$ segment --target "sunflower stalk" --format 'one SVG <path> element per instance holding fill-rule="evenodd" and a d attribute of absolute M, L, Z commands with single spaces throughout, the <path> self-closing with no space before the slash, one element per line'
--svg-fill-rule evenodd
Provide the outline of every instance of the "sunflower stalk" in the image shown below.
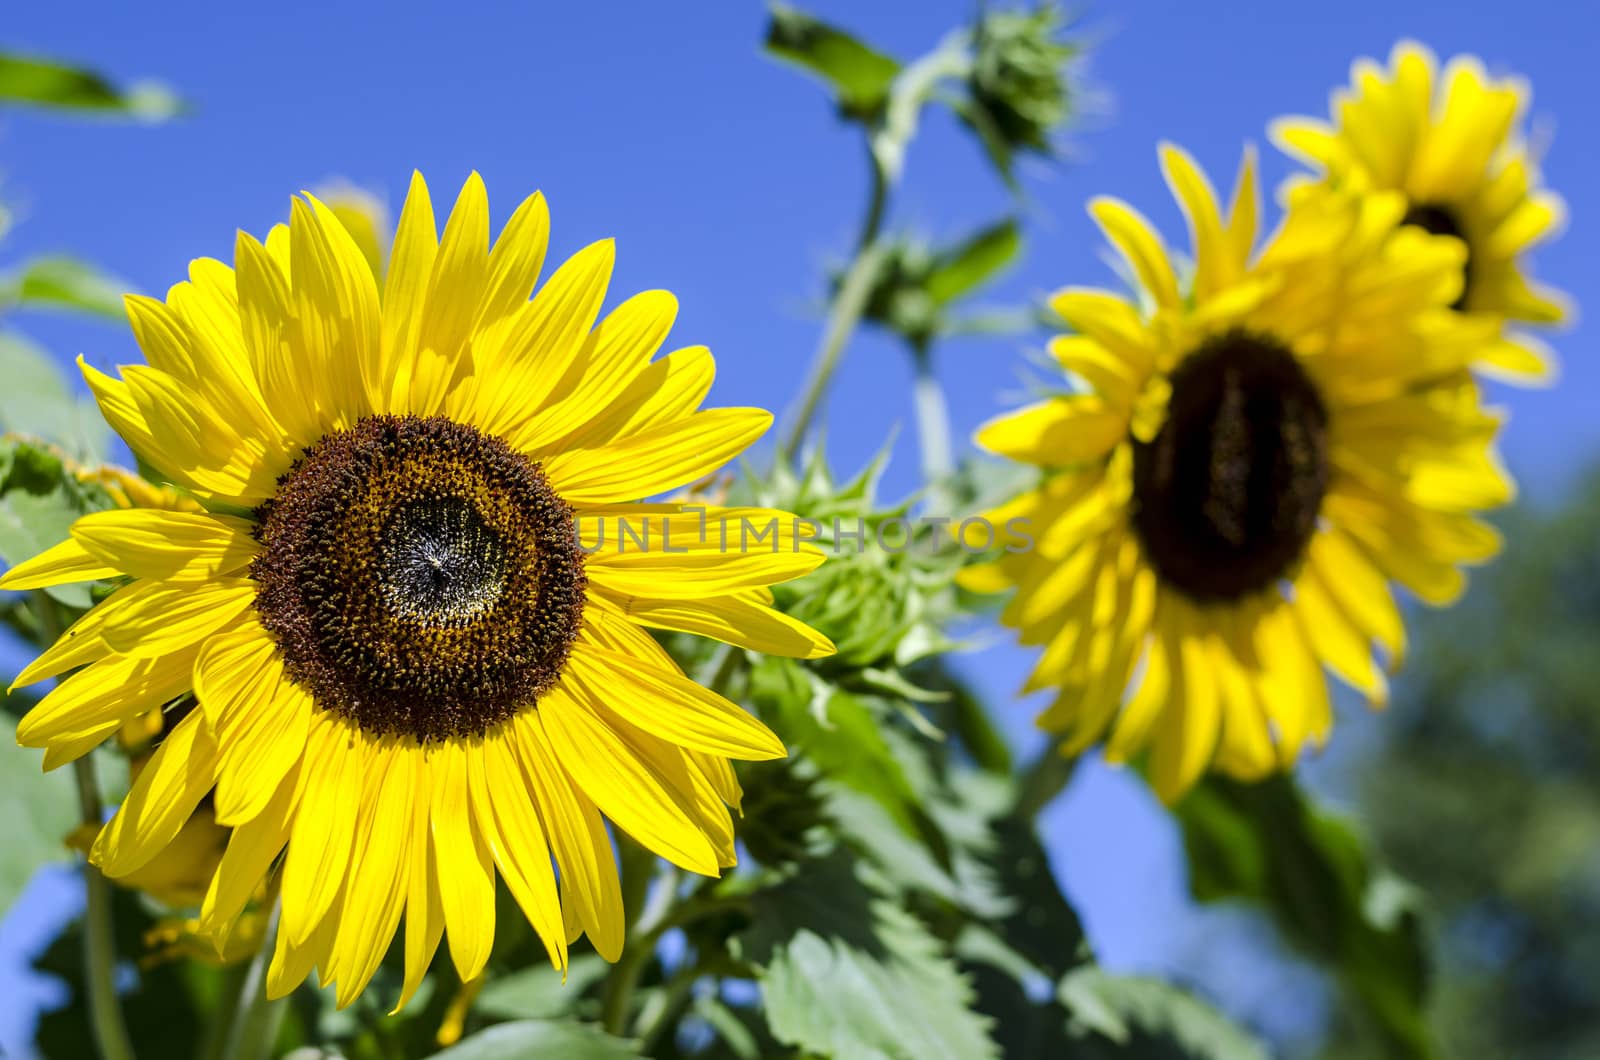
<path fill-rule="evenodd" d="M 922 458 L 922 469 L 930 506 L 936 511 L 944 511 L 948 498 L 949 480 L 954 471 L 951 431 L 948 407 L 943 388 L 934 369 L 932 349 L 927 343 L 913 345 L 913 401 Z"/>
<path fill-rule="evenodd" d="M 888 193 L 887 179 L 875 152 L 872 156 L 872 190 L 870 203 L 852 262 L 832 302 L 821 342 L 813 360 L 804 391 L 780 449 L 780 460 L 790 464 L 796 459 L 809 429 L 830 386 L 845 349 L 860 321 L 884 260 L 885 249 L 878 240 Z"/>
<path fill-rule="evenodd" d="M 261 946 L 251 961 L 235 1000 L 222 1055 L 231 1060 L 253 1060 L 270 1055 L 271 1046 L 276 1039 L 287 1001 L 287 997 L 269 1000 L 266 995 L 266 978 L 274 950 L 281 909 L 275 902 Z"/>
<path fill-rule="evenodd" d="M 115 985 L 115 937 L 110 885 L 101 871 L 86 860 L 82 868 L 87 893 L 84 925 L 86 984 L 93 1034 L 103 1060 L 134 1060 L 135 1056 L 122 1015 Z M 98 829 L 102 823 L 103 806 L 91 757 L 86 755 L 74 760 L 73 767 L 82 819 L 85 825 Z M 33 598 L 43 645 L 53 644 L 59 637 L 65 626 L 57 603 L 45 591 L 34 591 Z"/>
<path fill-rule="evenodd" d="M 780 448 L 780 459 L 791 464 L 796 458 L 850 340 L 863 315 L 888 255 L 880 236 L 893 191 L 902 176 L 907 149 L 915 135 L 921 111 L 948 79 L 965 77 L 971 66 L 967 33 L 950 34 L 937 48 L 905 68 L 897 78 L 878 119 L 866 128 L 870 181 L 868 205 L 855 245 L 854 257 L 834 296 L 823 335 L 794 416 Z"/>
<path fill-rule="evenodd" d="M 88 999 L 94 1036 L 103 1060 L 133 1060 L 135 1055 L 125 1027 L 116 991 L 114 927 L 110 883 L 97 867 L 86 861 L 82 868 L 86 887 L 86 906 L 84 928 Z M 102 804 L 91 758 L 85 756 L 76 760 L 73 765 L 84 822 L 97 827 L 101 824 Z"/>

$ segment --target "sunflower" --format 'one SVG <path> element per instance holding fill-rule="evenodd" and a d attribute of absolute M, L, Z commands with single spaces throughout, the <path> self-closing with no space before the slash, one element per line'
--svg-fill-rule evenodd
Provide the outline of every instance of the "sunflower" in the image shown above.
<path fill-rule="evenodd" d="M 1183 291 L 1171 255 L 1146 220 L 1118 200 L 1096 199 L 1090 210 L 1137 280 L 1137 297 L 1069 287 L 1051 301 L 1076 332 L 1052 340 L 1053 358 L 1084 386 L 989 422 L 975 436 L 981 448 L 1050 470 L 1038 486 L 986 514 L 989 526 L 1014 526 L 1005 555 L 962 572 L 964 585 L 986 593 L 1016 588 L 1001 618 L 1044 651 L 1025 688 L 1060 690 L 1038 723 L 1062 735 L 1067 754 L 1103 739 L 1109 760 L 1124 762 L 1148 746 L 1155 790 L 1171 802 L 1211 766 L 1249 780 L 1290 765 L 1307 741 L 1320 745 L 1332 725 L 1325 667 L 1379 703 L 1386 687 L 1373 644 L 1398 661 L 1404 635 L 1390 580 L 1441 606 L 1463 591 L 1461 564 L 1485 560 L 1499 549 L 1496 533 L 1471 513 L 1508 500 L 1511 488 L 1491 449 L 1499 421 L 1483 410 L 1463 365 L 1476 354 L 1484 329 L 1448 309 L 1460 286 L 1461 245 L 1400 223 L 1406 205 L 1398 195 L 1303 197 L 1259 256 L 1254 251 L 1258 212 L 1253 159 L 1247 156 L 1226 218 L 1205 176 L 1183 152 L 1166 145 L 1162 165 L 1194 235 L 1192 290 Z"/>
<path fill-rule="evenodd" d="M 712 473 L 767 430 L 770 413 L 749 408 L 700 409 L 714 374 L 709 351 L 692 346 L 656 359 L 677 307 L 662 290 L 633 296 L 596 323 L 613 265 L 613 243 L 601 240 L 569 258 L 530 300 L 546 251 L 548 208 L 538 194 L 521 203 L 490 248 L 487 191 L 472 174 L 439 236 L 426 183 L 414 176 L 382 284 L 335 213 L 310 194 L 293 201 L 291 219 L 262 241 L 240 233 L 233 266 L 202 258 L 163 301 L 130 296 L 129 317 L 148 362 L 111 377 L 82 366 L 103 413 L 136 453 L 204 507 L 200 511 L 110 510 L 81 518 L 66 541 L 7 573 L 0 585 L 19 589 L 101 577 L 124 581 L 18 678 L 25 684 L 75 669 L 20 722 L 18 738 L 65 761 L 85 753 L 131 718 L 193 692 L 199 706 L 171 729 L 91 852 L 108 876 L 124 877 L 160 858 L 204 798 L 232 835 L 200 909 L 205 930 L 222 939 L 262 879 L 272 873 L 282 909 L 267 991 L 282 997 L 316 968 L 346 1006 L 368 983 L 405 916 L 403 1005 L 416 989 L 443 937 L 464 981 L 482 972 L 494 935 L 497 874 L 561 969 L 579 933 L 609 960 L 620 953 L 625 925 L 607 821 L 683 869 L 713 876 L 736 860 L 729 811 L 741 794 L 730 760 L 783 757 L 781 741 L 731 701 L 687 678 L 647 631 L 678 630 L 773 654 L 815 658 L 833 650 L 824 636 L 772 609 L 769 585 L 812 571 L 823 559 L 789 514 L 642 502 Z M 731 548 L 717 528 L 750 520 L 779 527 L 759 548 Z"/>
<path fill-rule="evenodd" d="M 1507 322 L 1549 325 L 1561 322 L 1567 314 L 1565 296 L 1534 283 L 1519 265 L 1523 253 L 1560 231 L 1566 211 L 1561 197 L 1541 186 L 1537 163 L 1517 128 L 1530 93 L 1523 80 L 1490 78 L 1476 57 L 1452 58 L 1439 77 L 1433 54 L 1418 44 L 1403 41 L 1394 48 L 1387 71 L 1368 58 L 1354 63 L 1350 87 L 1333 95 L 1333 125 L 1313 118 L 1284 118 L 1273 124 L 1273 137 L 1286 151 L 1320 170 L 1325 182 L 1357 192 L 1375 189 L 1400 192 L 1406 200 L 1405 221 L 1429 232 L 1461 239 L 1467 248 L 1461 293 L 1451 305 L 1462 312 Z M 1476 366 L 1511 380 L 1537 381 L 1551 376 L 1555 360 L 1537 339 L 1513 328 L 1484 346 Z"/>

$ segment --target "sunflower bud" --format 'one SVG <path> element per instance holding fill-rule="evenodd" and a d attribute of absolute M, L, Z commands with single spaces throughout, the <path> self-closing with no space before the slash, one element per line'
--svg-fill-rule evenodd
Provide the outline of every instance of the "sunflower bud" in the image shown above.
<path fill-rule="evenodd" d="M 1071 66 L 1080 51 L 1078 44 L 1058 38 L 1065 21 L 1060 9 L 1048 4 L 1029 12 L 999 11 L 983 15 L 973 36 L 973 60 L 968 82 L 972 105 L 964 116 L 983 137 L 992 155 L 1008 170 L 1010 154 L 1021 149 L 1047 155 L 1053 154 L 1052 134 L 1073 112 Z"/>

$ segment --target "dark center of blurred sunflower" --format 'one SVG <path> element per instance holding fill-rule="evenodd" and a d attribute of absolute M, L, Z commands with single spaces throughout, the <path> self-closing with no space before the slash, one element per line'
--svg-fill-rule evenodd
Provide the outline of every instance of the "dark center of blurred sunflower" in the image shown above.
<path fill-rule="evenodd" d="M 256 512 L 261 551 L 251 567 L 261 621 L 278 643 L 290 678 L 312 694 L 319 707 L 339 713 L 373 735 L 409 736 L 424 742 L 480 734 L 531 705 L 559 676 L 581 621 L 586 582 L 571 509 L 554 493 L 538 466 L 499 440 L 444 417 L 374 416 L 321 438 L 280 480 L 278 494 Z"/>
<path fill-rule="evenodd" d="M 1236 329 L 1210 339 L 1182 361 L 1172 375 L 1167 418 L 1154 440 L 1135 443 L 1133 524 L 1151 564 L 1163 581 L 1198 602 L 1229 602 L 1271 586 L 1293 570 L 1314 530 L 1329 476 L 1326 409 L 1310 378 L 1290 351 L 1271 338 Z"/>
<path fill-rule="evenodd" d="M 1473 278 L 1472 246 L 1455 210 L 1448 206 L 1424 203 L 1411 205 L 1401 223 L 1416 226 L 1433 235 L 1451 236 L 1460 239 L 1467 248 L 1467 256 L 1462 269 L 1462 291 L 1450 308 L 1460 311 L 1465 309 Z"/>

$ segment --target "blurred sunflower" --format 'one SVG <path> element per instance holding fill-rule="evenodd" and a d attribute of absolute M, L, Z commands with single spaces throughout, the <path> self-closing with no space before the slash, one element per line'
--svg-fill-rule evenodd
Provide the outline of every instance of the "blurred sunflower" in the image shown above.
<path fill-rule="evenodd" d="M 700 512 L 675 503 L 637 503 L 713 472 L 760 436 L 772 417 L 758 409 L 699 409 L 712 381 L 713 358 L 697 346 L 652 361 L 676 314 L 673 296 L 656 290 L 625 301 L 595 326 L 614 262 L 610 240 L 580 250 L 530 300 L 545 254 L 549 215 L 539 194 L 524 201 L 490 248 L 487 193 L 476 173 L 466 183 L 440 237 L 425 182 L 414 176 L 382 283 L 335 212 L 308 194 L 263 243 L 241 232 L 233 266 L 202 258 L 163 301 L 129 297 L 129 316 L 148 361 L 112 378 L 83 366 L 105 415 L 137 454 L 205 506 L 203 511 L 110 510 L 79 519 L 67 540 L 0 578 L 11 589 L 122 575 L 132 579 L 82 618 L 18 678 L 26 684 L 76 668 L 19 723 L 18 740 L 69 761 L 142 713 L 192 689 L 200 706 L 170 730 L 91 853 L 110 877 L 134 874 L 164 852 L 205 797 L 232 836 L 202 903 L 202 927 L 220 939 L 280 857 L 281 920 L 267 990 L 281 997 L 317 968 L 345 1006 L 367 985 L 405 914 L 403 1006 L 445 935 L 462 979 L 480 974 L 493 943 L 497 871 L 560 969 L 580 932 L 612 960 L 624 941 L 622 902 L 605 818 L 675 865 L 712 876 L 735 861 L 729 806 L 741 797 L 729 760 L 783 757 L 778 738 L 733 703 L 687 678 L 645 628 L 683 630 L 766 652 L 811 657 L 833 650 L 823 636 L 771 609 L 769 585 L 812 571 L 823 559 L 785 512 Z M 781 542 L 770 551 L 724 550 L 707 519 L 778 518 Z M 613 529 L 624 516 L 662 546 L 643 550 Z"/>
<path fill-rule="evenodd" d="M 1066 289 L 1051 304 L 1079 333 L 1054 339 L 1052 355 L 1087 391 L 1048 399 L 982 426 L 976 441 L 990 451 L 1055 471 L 1039 486 L 986 514 L 991 526 L 1022 518 L 1034 543 L 962 572 L 965 586 L 986 593 L 1016 588 L 1001 618 L 1044 651 L 1026 686 L 1061 690 L 1038 723 L 1062 735 L 1067 754 L 1104 739 L 1108 759 L 1122 762 L 1149 745 L 1156 792 L 1173 801 L 1211 765 L 1243 779 L 1290 765 L 1307 740 L 1321 744 L 1332 725 L 1324 665 L 1379 703 L 1386 683 L 1372 652 L 1374 640 L 1395 660 L 1404 649 L 1401 619 L 1387 583 L 1395 580 L 1435 605 L 1455 599 L 1465 584 L 1459 565 L 1485 560 L 1499 549 L 1497 534 L 1471 513 L 1508 500 L 1512 487 L 1491 450 L 1499 421 L 1483 409 L 1463 365 L 1478 352 L 1485 328 L 1448 310 L 1460 287 L 1461 244 L 1400 224 L 1406 205 L 1398 194 L 1303 196 L 1259 258 L 1254 256 L 1258 211 L 1253 160 L 1247 157 L 1226 219 L 1204 174 L 1177 148 L 1163 147 L 1163 167 L 1195 236 L 1192 292 L 1182 291 L 1170 254 L 1145 219 L 1117 200 L 1098 199 L 1090 210 L 1137 280 L 1137 300 L 1091 289 Z"/>
<path fill-rule="evenodd" d="M 1273 137 L 1285 150 L 1320 170 L 1327 183 L 1354 191 L 1391 190 L 1405 195 L 1405 221 L 1429 232 L 1461 239 L 1467 247 L 1461 292 L 1452 304 L 1458 311 L 1514 322 L 1555 325 L 1567 315 L 1565 296 L 1533 282 L 1519 264 L 1523 253 L 1559 232 L 1566 212 L 1561 197 L 1541 186 L 1537 163 L 1517 129 L 1531 92 L 1521 79 L 1491 79 L 1475 57 L 1454 57 L 1439 76 L 1433 54 L 1418 44 L 1403 41 L 1394 48 L 1387 71 L 1368 58 L 1354 63 L 1350 87 L 1333 94 L 1333 124 L 1310 118 L 1282 118 L 1273 125 Z M 1486 344 L 1476 361 L 1479 367 L 1516 381 L 1548 379 L 1555 368 L 1553 357 L 1536 338 L 1513 330 Z"/>

